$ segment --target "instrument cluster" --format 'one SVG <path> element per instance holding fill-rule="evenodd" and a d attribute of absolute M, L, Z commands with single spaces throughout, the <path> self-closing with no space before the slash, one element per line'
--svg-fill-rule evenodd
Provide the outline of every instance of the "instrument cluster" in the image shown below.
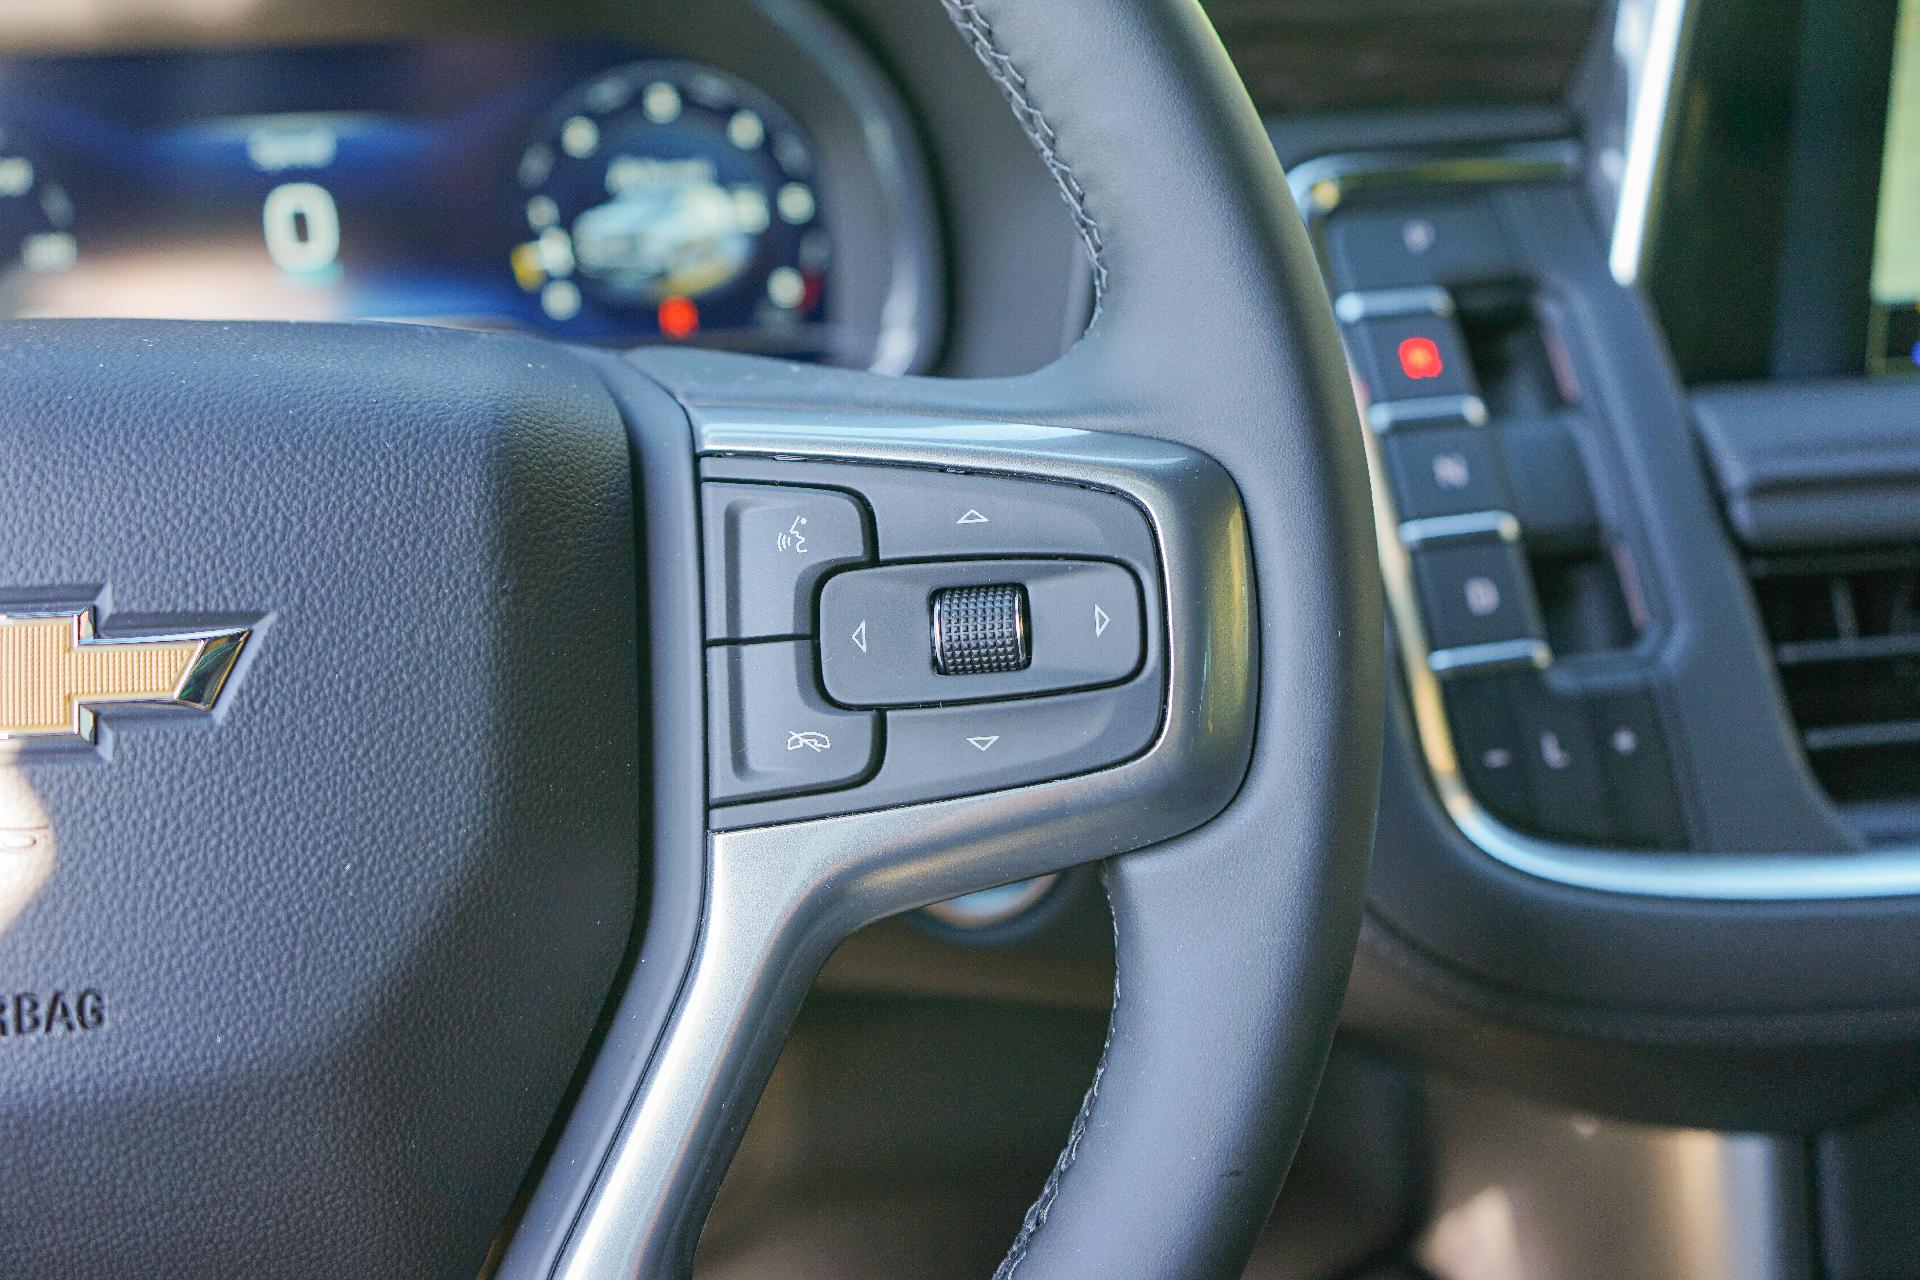
<path fill-rule="evenodd" d="M 912 231 L 911 219 L 835 207 L 874 188 L 832 176 L 860 157 L 824 154 L 799 116 L 738 74 L 621 40 L 536 40 L 459 36 L 396 43 L 30 57 L 0 62 L 0 315 L 90 315 L 240 319 L 372 319 L 525 329 L 589 343 L 685 342 L 870 365 L 881 321 L 870 315 L 892 261 L 871 261 L 879 245 L 842 243 L 842 226 Z M 898 299 L 893 297 L 891 360 L 904 368 Z"/>

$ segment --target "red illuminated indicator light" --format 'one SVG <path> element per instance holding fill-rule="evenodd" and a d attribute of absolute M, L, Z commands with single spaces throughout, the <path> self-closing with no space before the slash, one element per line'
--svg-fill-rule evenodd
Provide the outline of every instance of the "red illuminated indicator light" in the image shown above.
<path fill-rule="evenodd" d="M 1402 371 L 1408 379 L 1421 380 L 1440 376 L 1445 366 L 1436 343 L 1429 338 L 1416 336 L 1403 339 L 1398 346 L 1398 358 Z"/>
<path fill-rule="evenodd" d="M 699 326 L 699 314 L 696 304 L 685 296 L 674 295 L 663 299 L 658 308 L 658 321 L 662 333 L 670 338 L 683 339 L 695 333 Z"/>

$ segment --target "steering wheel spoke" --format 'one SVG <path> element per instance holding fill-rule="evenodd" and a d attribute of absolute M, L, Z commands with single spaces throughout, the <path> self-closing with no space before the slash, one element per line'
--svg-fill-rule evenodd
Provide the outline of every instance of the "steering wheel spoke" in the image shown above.
<path fill-rule="evenodd" d="M 1119 987 L 1107 1052 L 1062 1156 L 1001 1269 L 1024 1279 L 1126 1273 L 1212 1280 L 1238 1273 L 1284 1174 L 1325 1055 L 1355 939 L 1378 766 L 1382 622 L 1364 459 L 1344 363 L 1316 266 L 1267 139 L 1197 6 L 1184 0 L 948 1 L 949 14 L 1009 100 L 1059 184 L 1094 262 L 1097 314 L 1078 346 L 1032 375 L 972 382 L 892 379 L 691 351 L 644 352 L 614 377 L 666 389 L 692 442 L 687 484 L 817 491 L 837 500 L 753 527 L 762 557 L 796 556 L 794 539 L 841 560 L 819 582 L 748 587 L 725 536 L 705 538 L 710 808 L 698 843 L 657 855 L 698 860 L 705 877 L 692 924 L 654 914 L 644 968 L 677 987 L 674 1005 L 595 1074 L 623 1084 L 578 1111 L 503 1272 L 515 1277 L 677 1275 L 809 979 L 838 939 L 871 920 L 948 896 L 1101 858 L 1115 917 Z M 968 785 L 911 763 L 923 722 L 989 756 L 1009 741 L 992 723 L 964 724 L 996 700 L 941 697 L 947 655 L 927 629 L 952 588 L 977 590 L 987 687 L 1028 712 L 1160 683 L 1137 743 L 1076 767 Z M 1142 667 L 1126 679 L 1079 692 L 1041 672 L 1040 586 L 1002 561 L 1111 560 L 1139 583 Z M 1078 493 L 1136 512 L 1149 548 L 1143 561 L 1119 535 L 1090 548 L 1072 535 Z M 739 758 L 748 718 L 781 704 L 846 715 L 753 729 L 761 758 Z M 883 635 L 915 647 L 913 670 L 862 683 Z M 784 627 L 734 630 L 739 615 L 799 598 L 811 604 Z M 1054 535 L 994 542 L 1008 528 L 980 501 L 1002 501 Z M 834 504 L 870 523 L 871 547 L 839 545 Z M 985 498 L 994 484 L 1052 487 L 1057 503 Z M 1033 628 L 1028 656 L 1017 612 L 1023 592 Z M 858 760 L 829 764 L 844 735 Z"/>
<path fill-rule="evenodd" d="M 568 1276 L 610 1275 L 637 1258 L 643 1275 L 682 1263 L 808 983 L 833 946 L 853 930 L 891 913 L 1161 842 L 1210 820 L 1238 790 L 1252 744 L 1258 670 L 1251 560 L 1238 493 L 1222 468 L 1196 451 L 1146 437 L 1021 421 L 900 409 L 825 410 L 795 401 L 725 403 L 720 388 L 781 383 L 772 362 L 694 355 L 645 359 L 686 409 L 706 493 L 708 622 L 736 636 L 743 625 L 725 603 L 744 574 L 755 592 L 785 598 L 798 574 L 809 578 L 796 641 L 778 616 L 760 626 L 783 639 L 709 639 L 708 732 L 724 740 L 755 732 L 775 758 L 768 776 L 747 779 L 778 798 L 713 805 L 709 812 L 704 919 L 683 990 L 637 1099 L 617 1132 L 558 1269 Z M 861 670 L 843 674 L 835 663 L 878 667 L 872 696 L 907 706 L 838 714 L 882 722 L 865 780 L 814 794 L 784 795 L 783 751 L 799 752 L 803 780 L 824 748 L 779 745 L 790 729 L 779 694 L 710 674 L 765 658 L 808 687 L 795 707 L 828 702 L 815 672 L 841 697 L 861 698 Z M 1012 580 L 1033 635 L 1022 670 L 946 676 L 935 673 L 928 593 Z M 833 555 L 829 518 L 789 504 L 795 494 L 857 504 L 873 551 L 812 580 L 806 557 Z M 900 385 L 851 374 L 835 381 L 870 406 L 892 397 Z M 1104 673 L 1086 655 L 1100 645 L 1137 647 Z M 717 776 L 743 748 L 723 741 L 714 753 Z M 922 672 L 920 693 L 886 664 Z M 729 507 L 740 494 L 778 509 Z M 850 592 L 855 607 L 835 613 L 834 598 Z M 684 421 L 638 429 L 685 432 Z"/>

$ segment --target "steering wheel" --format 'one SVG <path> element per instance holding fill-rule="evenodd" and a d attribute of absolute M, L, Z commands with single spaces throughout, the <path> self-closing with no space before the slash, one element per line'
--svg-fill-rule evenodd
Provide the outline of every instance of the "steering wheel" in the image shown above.
<path fill-rule="evenodd" d="M 1097 314 L 1078 346 L 1034 375 L 985 381 L 904 380 L 684 349 L 601 355 L 518 337 L 383 326 L 28 321 L 0 327 L 0 465 L 9 529 L 0 544 L 0 714 L 7 757 L 0 797 L 0 1273 L 49 1275 L 556 1276 L 684 1275 L 705 1212 L 811 976 L 845 934 L 888 913 L 1097 860 L 1115 915 L 1118 982 L 1107 1045 L 1063 1151 L 1005 1258 L 1003 1277 L 1238 1276 L 1285 1173 L 1328 1049 L 1357 931 L 1377 772 L 1382 623 L 1360 428 L 1315 261 L 1256 113 L 1195 0 L 942 0 L 1056 178 L 1095 265 Z M 955 571 L 1020 575 L 1049 556 L 1135 575 L 1120 629 L 1137 654 L 1120 683 L 963 704 L 1079 738 L 1006 747 L 975 774 L 899 764 L 954 708 L 855 711 L 816 692 L 795 696 L 870 753 L 864 773 L 832 790 L 780 789 L 781 770 L 825 768 L 831 734 L 789 727 L 785 749 L 737 736 L 778 698 L 726 620 L 788 599 L 738 575 L 713 525 L 714 485 L 831 495 L 868 549 L 851 557 L 873 590 Z M 1024 577 L 1035 672 L 1100 650 L 1041 658 L 1062 577 Z M 799 680 L 838 679 L 827 622 L 796 640 Z M 798 627 L 836 600 L 833 576 L 803 583 Z"/>

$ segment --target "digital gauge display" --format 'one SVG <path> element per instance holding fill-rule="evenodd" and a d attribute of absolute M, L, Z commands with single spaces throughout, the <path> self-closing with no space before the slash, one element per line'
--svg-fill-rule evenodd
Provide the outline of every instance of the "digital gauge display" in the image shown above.
<path fill-rule="evenodd" d="M 692 342 L 813 359 L 832 350 L 833 245 L 819 156 L 799 121 L 765 92 L 712 65 L 658 57 L 628 41 L 538 41 L 461 37 L 402 44 L 23 58 L 0 62 L 0 312 L 9 315 L 105 315 L 237 319 L 380 319 L 528 330 L 595 343 Z"/>
<path fill-rule="evenodd" d="M 680 62 L 641 62 L 609 71 L 567 96 L 517 164 L 528 238 L 512 250 L 512 273 L 552 320 L 563 323 L 584 315 L 600 326 L 620 316 L 644 316 L 666 338 L 687 339 L 704 326 L 772 331 L 806 321 L 820 306 L 830 248 L 814 192 L 815 158 L 800 128 L 774 103 L 738 81 L 707 68 Z"/>

